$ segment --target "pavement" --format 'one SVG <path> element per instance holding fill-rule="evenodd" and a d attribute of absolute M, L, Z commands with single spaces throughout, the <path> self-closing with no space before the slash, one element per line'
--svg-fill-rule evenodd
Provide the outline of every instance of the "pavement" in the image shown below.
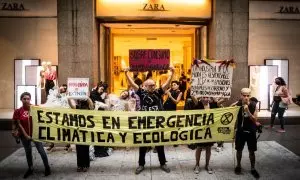
<path fill-rule="evenodd" d="M 35 148 L 33 148 L 34 165 L 35 173 L 30 179 L 84 179 L 88 180 L 93 179 L 123 179 L 127 180 L 146 179 L 160 180 L 173 179 L 245 179 L 254 179 L 250 172 L 250 163 L 246 146 L 243 153 L 242 166 L 242 175 L 234 175 L 235 160 L 234 151 L 231 143 L 225 143 L 224 149 L 220 152 L 216 152 L 214 146 L 212 152 L 210 167 L 214 169 L 214 174 L 208 174 L 204 169 L 205 158 L 203 151 L 200 162 L 201 172 L 196 175 L 193 171 L 195 160 L 194 151 L 189 149 L 184 145 L 177 147 L 169 146 L 165 148 L 168 165 L 171 170 L 171 173 L 165 173 L 160 169 L 157 154 L 152 152 L 147 153 L 145 171 L 138 175 L 134 174 L 138 160 L 138 148 L 132 148 L 128 151 L 122 148 L 113 151 L 112 155 L 107 157 L 97 159 L 91 162 L 91 167 L 87 173 L 80 173 L 76 172 L 76 153 L 74 147 L 72 152 L 67 153 L 63 150 L 63 146 L 58 146 L 54 152 L 48 152 L 48 157 L 52 170 L 52 174 L 48 177 L 43 177 L 44 170 L 41 158 Z M 258 143 L 258 150 L 256 153 L 256 167 L 261 176 L 261 179 L 300 179 L 300 149 L 299 147 L 300 139 L 299 135 L 300 126 L 286 126 L 287 133 L 281 134 L 274 131 L 265 129 Z M 15 143 L 8 132 L 0 131 L 0 135 L 4 141 L 11 141 L 10 143 L 0 144 L 1 155 L 5 148 L 7 153 L 0 163 L 0 179 L 22 179 L 27 167 L 24 149 Z M 8 150 L 13 151 L 9 156 Z M 11 144 L 16 150 L 12 150 Z"/>

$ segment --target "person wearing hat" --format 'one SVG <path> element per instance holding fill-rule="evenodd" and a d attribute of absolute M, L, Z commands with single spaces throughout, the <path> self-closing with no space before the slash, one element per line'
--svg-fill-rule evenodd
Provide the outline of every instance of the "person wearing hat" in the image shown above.
<path fill-rule="evenodd" d="M 236 127 L 235 146 L 236 150 L 237 150 L 236 154 L 237 160 L 237 165 L 235 169 L 235 173 L 237 174 L 241 174 L 241 164 L 242 152 L 244 148 L 246 141 L 248 147 L 251 166 L 251 173 L 255 178 L 259 178 L 260 176 L 258 172 L 256 171 L 255 166 L 255 151 L 257 150 L 256 127 L 260 125 L 260 124 L 257 120 L 257 113 L 258 111 L 256 107 L 256 104 L 251 101 L 250 102 L 251 93 L 251 89 L 247 88 L 243 88 L 241 91 L 241 95 L 240 100 L 233 104 L 233 106 L 239 106 L 241 107 L 239 111 L 238 116 Z"/>

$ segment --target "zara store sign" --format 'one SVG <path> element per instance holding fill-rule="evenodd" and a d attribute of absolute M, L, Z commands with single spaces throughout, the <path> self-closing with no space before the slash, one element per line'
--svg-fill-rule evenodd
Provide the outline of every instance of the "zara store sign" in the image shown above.
<path fill-rule="evenodd" d="M 163 4 L 157 3 L 159 2 L 155 2 L 151 1 L 153 2 L 145 3 L 143 9 L 141 10 L 146 11 L 166 11 L 166 10 Z"/>
<path fill-rule="evenodd" d="M 276 13 L 287 14 L 300 14 L 300 12 L 298 6 L 280 6 L 280 8 L 278 12 Z"/>
<path fill-rule="evenodd" d="M 57 0 L 0 0 L 0 17 L 51 17 L 56 17 L 57 15 Z"/>
<path fill-rule="evenodd" d="M 188 18 L 211 19 L 211 12 L 212 0 L 127 0 L 129 1 L 123 0 L 96 0 L 96 16 L 100 18 L 110 18 L 114 17 L 127 19 L 142 18 L 178 18 L 176 17 L 184 18 Z"/>
<path fill-rule="evenodd" d="M 1 8 L 0 10 L 7 11 L 23 11 L 27 10 L 27 8 L 26 10 L 23 3 L 14 3 L 6 2 L 2 2 L 1 4 Z"/>
<path fill-rule="evenodd" d="M 300 19 L 300 2 L 289 1 L 249 1 L 249 20 L 254 19 L 252 20 L 259 19 Z"/>

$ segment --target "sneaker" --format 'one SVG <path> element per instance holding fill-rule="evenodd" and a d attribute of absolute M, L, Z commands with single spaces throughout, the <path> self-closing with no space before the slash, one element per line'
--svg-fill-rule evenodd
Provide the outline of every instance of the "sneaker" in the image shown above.
<path fill-rule="evenodd" d="M 256 179 L 260 178 L 260 176 L 258 172 L 254 169 L 253 170 L 252 168 L 251 173 Z"/>
<path fill-rule="evenodd" d="M 49 176 L 51 173 L 50 167 L 48 167 L 47 169 L 46 167 L 44 174 L 45 176 Z"/>
<path fill-rule="evenodd" d="M 89 170 L 87 169 L 89 168 L 86 167 L 82 168 L 83 173 L 84 172 L 87 172 Z"/>
<path fill-rule="evenodd" d="M 197 164 L 194 168 L 194 172 L 195 174 L 199 174 L 200 172 L 200 168 Z"/>
<path fill-rule="evenodd" d="M 170 173 L 170 169 L 168 168 L 166 164 L 165 165 L 161 165 L 160 168 L 167 173 Z"/>
<path fill-rule="evenodd" d="M 216 152 L 220 152 L 221 151 L 221 147 L 216 147 Z"/>
<path fill-rule="evenodd" d="M 33 169 L 28 169 L 24 175 L 23 178 L 25 179 L 31 175 L 33 174 Z"/>
<path fill-rule="evenodd" d="M 270 130 L 276 129 L 274 127 L 270 125 L 271 126 L 266 126 L 265 129 L 272 129 Z"/>
<path fill-rule="evenodd" d="M 47 147 L 47 151 L 48 151 L 52 152 L 54 149 L 54 144 L 50 144 L 48 148 Z"/>
<path fill-rule="evenodd" d="M 157 153 L 157 151 L 155 147 L 153 150 L 153 153 Z"/>
<path fill-rule="evenodd" d="M 211 169 L 209 166 L 206 166 L 205 168 L 208 173 L 211 174 L 213 173 L 212 167 Z"/>
<path fill-rule="evenodd" d="M 234 171 L 236 172 L 234 173 L 238 175 L 241 174 L 241 167 L 236 167 Z"/>
<path fill-rule="evenodd" d="M 276 131 L 279 133 L 283 133 L 287 132 L 283 129 L 280 129 Z"/>
<path fill-rule="evenodd" d="M 135 174 L 139 174 L 144 170 L 144 166 L 140 166 L 136 169 Z"/>
<path fill-rule="evenodd" d="M 77 167 L 77 172 L 82 172 L 83 170 L 83 168 L 79 167 Z"/>

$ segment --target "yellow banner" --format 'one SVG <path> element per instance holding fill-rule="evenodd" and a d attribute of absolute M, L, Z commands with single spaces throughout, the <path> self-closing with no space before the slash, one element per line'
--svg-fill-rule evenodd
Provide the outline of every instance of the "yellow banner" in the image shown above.
<path fill-rule="evenodd" d="M 32 106 L 30 111 L 33 122 L 33 140 L 40 141 L 58 143 L 85 144 L 89 145 L 130 147 L 128 146 L 150 146 L 163 145 L 186 144 L 222 141 L 232 141 L 234 136 L 234 127 L 239 109 L 239 107 L 232 107 L 215 109 L 203 110 L 167 111 L 159 111 L 145 112 L 141 111 L 135 112 L 100 111 L 53 108 L 45 108 Z"/>

